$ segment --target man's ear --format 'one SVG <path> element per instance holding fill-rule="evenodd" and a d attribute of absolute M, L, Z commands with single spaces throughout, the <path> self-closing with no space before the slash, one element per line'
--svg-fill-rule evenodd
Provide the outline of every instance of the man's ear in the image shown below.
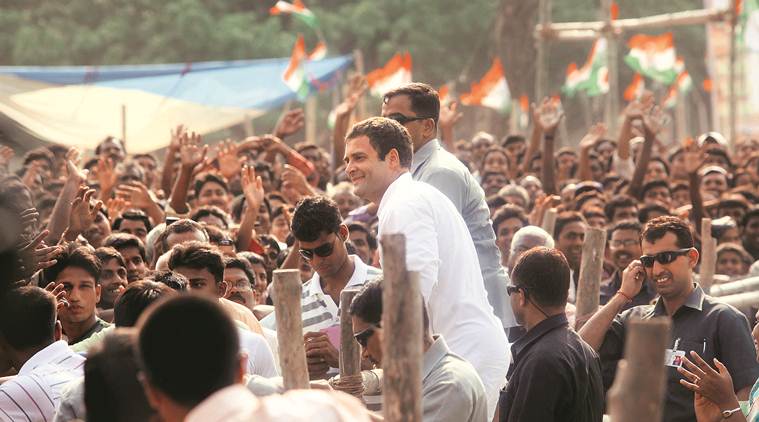
<path fill-rule="evenodd" d="M 96 284 L 95 288 L 96 300 L 96 304 L 100 302 L 101 296 L 102 288 L 100 284 Z"/>
<path fill-rule="evenodd" d="M 349 237 L 349 230 L 346 224 L 341 224 L 339 227 L 338 235 L 343 242 L 347 241 Z"/>
<path fill-rule="evenodd" d="M 386 155 L 385 159 L 391 167 L 392 168 L 399 168 L 400 166 L 400 160 L 399 153 L 396 148 L 392 148 Z"/>
<path fill-rule="evenodd" d="M 691 269 L 695 268 L 695 267 L 699 261 L 699 255 L 700 257 L 698 250 L 694 248 L 691 248 L 687 255 L 689 259 L 689 265 Z"/>
<path fill-rule="evenodd" d="M 227 282 L 223 280 L 218 283 L 217 284 L 217 294 L 219 298 L 223 298 L 226 297 L 226 294 L 229 286 L 228 286 Z"/>
<path fill-rule="evenodd" d="M 435 137 L 437 134 L 437 130 L 436 121 L 432 119 L 425 119 L 423 124 L 424 134 L 425 138 Z"/>
<path fill-rule="evenodd" d="M 156 411 L 161 408 L 161 405 L 165 398 L 161 392 L 153 387 L 151 383 L 147 379 L 141 371 L 138 375 L 138 379 L 142 386 L 149 404 Z"/>

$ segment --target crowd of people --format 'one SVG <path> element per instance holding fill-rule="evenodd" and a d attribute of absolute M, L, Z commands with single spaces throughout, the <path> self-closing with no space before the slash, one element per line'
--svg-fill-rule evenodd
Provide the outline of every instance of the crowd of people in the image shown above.
<path fill-rule="evenodd" d="M 673 321 L 664 369 L 667 381 L 663 407 L 664 421 L 759 420 L 759 373 L 756 316 L 721 302 L 699 284 L 702 220 L 710 217 L 716 243 L 715 284 L 759 275 L 759 138 L 728 139 L 714 131 L 692 140 L 671 140 L 663 133 L 667 117 L 649 92 L 626 106 L 615 138 L 596 123 L 578 143 L 558 138 L 564 112 L 558 99 L 546 99 L 533 106 L 531 132 L 498 139 L 486 132 L 466 134 L 455 127 L 462 114 L 455 102 L 442 104 L 436 91 L 424 83 L 410 83 L 387 92 L 375 117 L 355 116 L 367 83 L 357 75 L 351 79 L 345 99 L 336 109 L 331 146 L 288 142 L 305 126 L 302 109 L 284 111 L 272 133 L 208 146 L 190 127 L 176 126 L 164 154 L 131 154 L 122 140 L 108 136 L 88 158 L 75 148 L 51 145 L 26 151 L 18 160 L 10 147 L 0 146 L 0 263 L 0 421 L 170 421 L 283 420 L 382 421 L 383 342 L 393 341 L 393 332 L 383 331 L 383 235 L 404 234 L 407 270 L 417 272 L 422 306 L 421 407 L 424 421 L 600 421 L 608 410 L 608 393 L 624 350 L 629 321 L 665 317 Z M 310 390 L 284 391 L 272 283 L 275 269 L 298 269 L 302 280 L 301 313 Z M 598 311 L 580 319 L 575 309 L 586 232 L 590 226 L 607 230 Z M 348 309 L 362 357 L 360 391 L 340 376 L 340 308 Z M 351 303 L 340 303 L 342 290 L 360 289 Z M 549 211 L 556 216 L 554 226 L 544 224 Z"/>

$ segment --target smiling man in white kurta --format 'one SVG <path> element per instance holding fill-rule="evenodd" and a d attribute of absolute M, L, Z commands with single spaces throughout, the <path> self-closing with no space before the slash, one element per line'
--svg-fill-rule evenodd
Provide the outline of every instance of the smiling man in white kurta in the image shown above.
<path fill-rule="evenodd" d="M 379 235 L 400 233 L 406 236 L 406 258 L 408 271 L 419 271 L 421 291 L 428 306 L 433 332 L 443 334 L 452 351 L 466 359 L 474 366 L 486 387 L 489 413 L 492 418 L 497 403 L 499 390 L 504 384 L 509 361 L 508 342 L 501 325 L 488 301 L 473 241 L 462 218 L 448 198 L 432 186 L 412 180 L 409 170 L 412 158 L 411 140 L 405 128 L 393 120 L 382 118 L 370 118 L 353 126 L 346 139 L 346 173 L 356 188 L 355 193 L 362 198 L 379 204 Z"/>

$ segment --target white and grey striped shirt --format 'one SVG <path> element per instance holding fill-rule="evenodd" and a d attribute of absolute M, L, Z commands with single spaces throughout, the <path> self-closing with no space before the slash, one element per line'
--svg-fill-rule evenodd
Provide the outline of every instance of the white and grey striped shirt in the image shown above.
<path fill-rule="evenodd" d="M 56 408 L 59 403 L 62 390 L 71 381 L 82 375 L 85 358 L 72 352 L 65 341 L 56 341 L 34 355 L 21 367 L 17 376 L 10 380 L 0 385 L 0 421 L 24 421 L 31 422 L 42 421 L 46 422 L 52 421 Z"/>

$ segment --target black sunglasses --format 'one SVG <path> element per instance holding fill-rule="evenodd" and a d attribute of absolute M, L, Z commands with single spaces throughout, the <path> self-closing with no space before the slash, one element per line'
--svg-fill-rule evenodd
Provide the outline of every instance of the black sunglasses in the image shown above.
<path fill-rule="evenodd" d="M 507 295 L 511 296 L 511 295 L 515 293 L 521 289 L 526 291 L 527 289 L 526 287 L 519 285 L 507 285 L 506 288 Z"/>
<path fill-rule="evenodd" d="M 675 260 L 680 256 L 686 255 L 692 248 L 687 248 L 674 251 L 666 251 L 658 253 L 654 255 L 644 255 L 639 258 L 644 267 L 649 268 L 653 267 L 654 261 L 658 262 L 663 265 L 671 263 Z"/>
<path fill-rule="evenodd" d="M 334 239 L 332 242 L 326 243 L 315 248 L 311 249 L 300 248 L 299 251 L 300 254 L 304 259 L 309 261 L 313 259 L 314 255 L 324 258 L 328 257 L 333 253 L 334 249 Z"/>
<path fill-rule="evenodd" d="M 393 113 L 387 116 L 387 118 L 388 118 L 396 121 L 402 125 L 404 125 L 410 122 L 421 120 L 429 119 L 433 117 L 412 117 L 406 116 L 400 113 Z"/>
<path fill-rule="evenodd" d="M 375 326 L 371 325 L 363 330 L 359 332 L 354 334 L 355 340 L 364 348 L 366 349 L 369 338 L 374 334 L 376 328 L 381 328 L 379 324 Z"/>

